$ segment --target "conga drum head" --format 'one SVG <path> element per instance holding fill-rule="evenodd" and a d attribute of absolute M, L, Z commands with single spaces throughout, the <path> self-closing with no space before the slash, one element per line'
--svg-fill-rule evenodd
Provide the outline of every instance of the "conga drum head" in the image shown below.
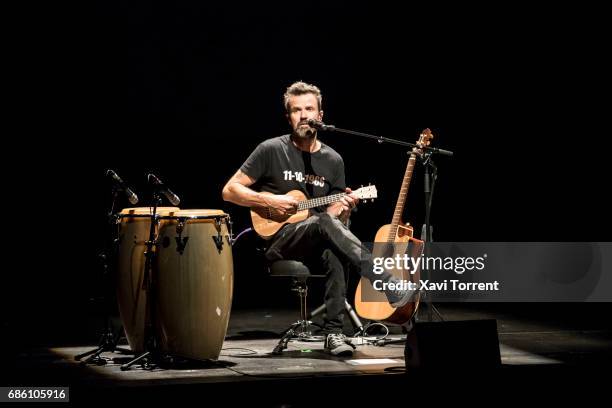
<path fill-rule="evenodd" d="M 202 360 L 218 358 L 226 334 L 230 313 L 233 289 L 233 260 L 229 228 L 229 216 L 220 210 L 199 209 L 175 211 L 163 218 L 164 224 L 160 226 L 157 283 L 157 300 L 159 340 L 163 351 L 178 356 Z"/>
<path fill-rule="evenodd" d="M 118 263 L 116 280 L 117 297 L 120 316 L 131 349 L 136 353 L 143 351 L 144 347 L 144 333 L 146 310 L 146 292 L 143 287 L 146 243 L 149 237 L 152 209 L 148 207 L 125 208 L 119 213 L 118 222 Z M 156 213 L 160 218 L 167 215 L 180 209 L 176 207 L 158 207 Z M 160 220 L 160 226 L 166 221 Z"/>
<path fill-rule="evenodd" d="M 199 218 L 197 217 L 207 218 L 211 217 L 216 218 L 226 218 L 230 216 L 221 210 L 213 209 L 184 209 L 180 210 L 178 209 L 176 210 L 170 210 L 168 215 L 172 217 L 186 217 Z"/>

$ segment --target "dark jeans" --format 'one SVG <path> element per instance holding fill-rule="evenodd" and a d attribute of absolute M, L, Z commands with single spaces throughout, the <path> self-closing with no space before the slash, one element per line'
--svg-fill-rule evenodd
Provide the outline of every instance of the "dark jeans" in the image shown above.
<path fill-rule="evenodd" d="M 326 315 L 324 321 L 324 331 L 329 333 L 333 332 L 338 333 L 342 332 L 344 312 L 344 303 L 346 296 L 345 264 L 349 269 L 353 269 L 371 281 L 382 278 L 372 272 L 370 252 L 352 232 L 340 220 L 326 213 L 320 213 L 312 216 L 301 222 L 285 226 L 273 239 L 266 253 L 266 258 L 272 262 L 278 260 L 296 260 L 300 261 L 313 270 L 314 274 L 326 274 L 325 297 Z"/>

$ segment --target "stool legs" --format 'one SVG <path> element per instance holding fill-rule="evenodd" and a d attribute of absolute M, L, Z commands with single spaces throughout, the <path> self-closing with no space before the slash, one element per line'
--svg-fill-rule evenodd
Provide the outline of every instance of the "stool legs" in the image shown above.
<path fill-rule="evenodd" d="M 300 341 L 324 341 L 324 336 L 313 336 L 311 330 L 313 323 L 308 319 L 307 300 L 307 296 L 308 288 L 306 283 L 306 279 L 294 279 L 292 290 L 297 292 L 300 300 L 300 320 L 294 323 L 287 329 L 274 349 L 272 354 L 280 354 L 283 350 L 287 348 L 287 343 L 292 339 L 296 339 Z"/>

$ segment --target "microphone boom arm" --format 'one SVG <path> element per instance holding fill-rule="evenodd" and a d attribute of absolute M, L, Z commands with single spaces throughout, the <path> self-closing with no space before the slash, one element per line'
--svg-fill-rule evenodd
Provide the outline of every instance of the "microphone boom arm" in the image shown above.
<path fill-rule="evenodd" d="M 322 122 L 311 119 L 308 122 L 309 126 L 325 131 L 331 131 L 339 133 L 347 134 L 374 139 L 380 144 L 384 142 L 405 146 L 413 148 L 418 148 L 430 153 L 448 156 L 454 156 L 452 151 L 426 146 L 420 147 L 416 144 L 403 141 L 370 134 L 336 127 L 332 125 L 327 125 Z"/>

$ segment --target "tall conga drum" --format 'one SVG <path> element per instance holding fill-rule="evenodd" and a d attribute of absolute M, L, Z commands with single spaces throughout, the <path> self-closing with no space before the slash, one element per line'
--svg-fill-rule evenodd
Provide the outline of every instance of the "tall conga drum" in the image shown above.
<path fill-rule="evenodd" d="M 116 282 L 117 296 L 120 316 L 130 348 L 136 353 L 144 351 L 144 334 L 147 300 L 146 291 L 143 287 L 143 282 L 145 270 L 145 258 L 146 242 L 149 238 L 151 215 L 152 208 L 146 207 L 128 208 L 121 211 L 118 220 L 118 264 Z M 167 215 L 173 211 L 179 211 L 178 207 L 158 207 L 156 214 L 160 216 Z M 165 221 L 161 220 L 159 224 L 163 225 Z"/>
<path fill-rule="evenodd" d="M 233 262 L 230 233 L 229 216 L 220 210 L 202 209 L 198 210 L 179 210 L 161 218 L 164 222 L 159 231 L 159 251 L 157 259 L 158 272 L 156 282 L 157 294 L 157 315 L 158 337 L 162 351 L 177 356 L 198 360 L 217 359 L 220 353 L 227 330 L 230 314 L 233 290 Z"/>

